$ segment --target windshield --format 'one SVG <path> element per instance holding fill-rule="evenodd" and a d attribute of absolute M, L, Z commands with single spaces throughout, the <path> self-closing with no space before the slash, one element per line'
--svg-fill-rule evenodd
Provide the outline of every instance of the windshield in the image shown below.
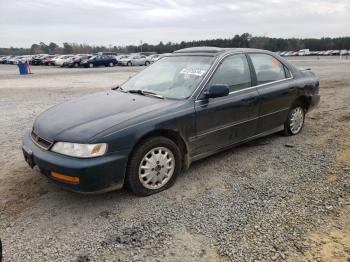
<path fill-rule="evenodd" d="M 175 56 L 173 57 L 165 57 L 142 71 L 126 82 L 121 86 L 124 91 L 137 90 L 152 92 L 159 95 L 169 98 L 180 99 L 188 98 L 194 91 L 210 67 L 213 61 L 213 57 L 199 56 Z"/>

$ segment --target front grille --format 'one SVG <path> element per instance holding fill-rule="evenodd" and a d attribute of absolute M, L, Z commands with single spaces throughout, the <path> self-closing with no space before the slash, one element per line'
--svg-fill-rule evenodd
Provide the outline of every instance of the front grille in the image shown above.
<path fill-rule="evenodd" d="M 40 137 L 32 131 L 31 133 L 31 137 L 34 143 L 40 147 L 46 150 L 50 148 L 52 144 L 52 142 L 46 140 Z"/>

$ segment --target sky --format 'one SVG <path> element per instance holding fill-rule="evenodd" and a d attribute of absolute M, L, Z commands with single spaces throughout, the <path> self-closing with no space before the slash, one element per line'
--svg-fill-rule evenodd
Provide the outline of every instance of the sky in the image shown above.
<path fill-rule="evenodd" d="M 237 34 L 248 32 L 255 36 L 311 38 L 350 36 L 350 0 L 240 0 L 107 0 L 0 0 L 0 47 L 30 47 L 32 43 L 46 42 L 54 42 L 60 45 L 64 42 L 75 43 L 85 43 L 93 45 L 120 46 L 131 44 L 138 45 L 141 41 L 145 43 L 156 44 L 160 42 L 175 42 L 221 38 L 230 38 Z"/>

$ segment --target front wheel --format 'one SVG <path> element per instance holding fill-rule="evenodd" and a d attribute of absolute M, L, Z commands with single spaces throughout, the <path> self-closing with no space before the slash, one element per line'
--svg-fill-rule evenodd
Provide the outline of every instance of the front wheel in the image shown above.
<path fill-rule="evenodd" d="M 177 145 L 170 139 L 163 137 L 154 137 L 143 142 L 136 150 L 131 157 L 127 170 L 126 184 L 133 193 L 139 196 L 146 196 L 163 191 L 173 185 L 181 169 L 181 154 Z"/>
<path fill-rule="evenodd" d="M 127 66 L 131 66 L 133 64 L 130 62 L 131 61 L 127 62 Z"/>
<path fill-rule="evenodd" d="M 111 61 L 109 64 L 109 67 L 113 67 L 114 65 L 113 61 L 112 63 Z"/>
<path fill-rule="evenodd" d="M 93 68 L 94 66 L 93 62 L 92 64 L 91 62 L 89 65 L 89 68 Z"/>
<path fill-rule="evenodd" d="M 287 135 L 296 135 L 296 134 L 300 133 L 304 125 L 305 117 L 305 111 L 303 107 L 299 105 L 294 107 L 289 111 L 287 119 L 284 124 L 284 133 Z"/>

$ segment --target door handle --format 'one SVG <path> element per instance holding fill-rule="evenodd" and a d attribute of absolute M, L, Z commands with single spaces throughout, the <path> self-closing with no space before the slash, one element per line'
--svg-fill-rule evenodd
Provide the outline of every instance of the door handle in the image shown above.
<path fill-rule="evenodd" d="M 242 99 L 241 102 L 243 105 L 248 105 L 254 102 L 254 100 L 255 102 L 257 98 L 256 97 L 252 97 L 250 98 Z"/>

